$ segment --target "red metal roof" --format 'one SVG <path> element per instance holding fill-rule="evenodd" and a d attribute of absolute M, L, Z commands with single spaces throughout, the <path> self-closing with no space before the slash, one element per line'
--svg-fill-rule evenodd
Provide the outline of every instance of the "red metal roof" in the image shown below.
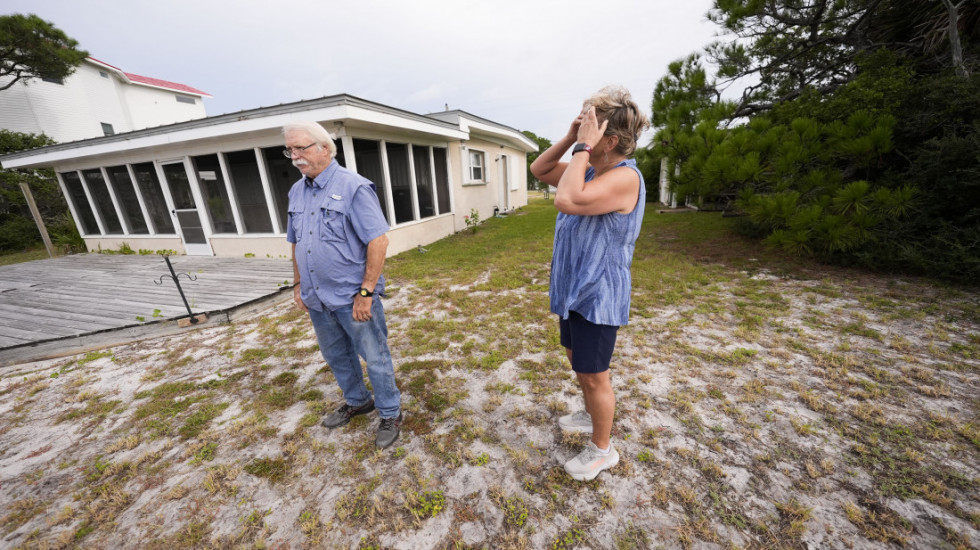
<path fill-rule="evenodd" d="M 210 94 L 187 85 L 140 75 L 126 72 L 112 65 L 91 56 L 87 59 L 115 70 L 126 76 L 131 82 L 192 94 L 201 96 L 212 97 Z"/>

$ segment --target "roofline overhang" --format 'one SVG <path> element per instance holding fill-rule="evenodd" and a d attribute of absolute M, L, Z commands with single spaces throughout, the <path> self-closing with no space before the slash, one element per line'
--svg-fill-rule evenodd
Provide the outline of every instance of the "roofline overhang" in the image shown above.
<path fill-rule="evenodd" d="M 131 79 L 127 77 L 127 84 L 146 87 L 154 89 L 163 90 L 173 93 L 175 93 L 204 98 L 213 98 L 213 95 L 202 92 L 194 92 L 182 89 L 155 85 L 137 81 Z"/>
<path fill-rule="evenodd" d="M 300 113 L 303 119 L 321 121 L 358 121 L 425 133 L 455 140 L 466 140 L 470 135 L 455 124 L 375 103 L 345 94 L 340 94 L 316 99 L 247 110 L 107 136 L 53 145 L 9 154 L 0 157 L 3 168 L 31 168 L 48 167 L 69 161 L 140 149 L 279 128 L 298 119 Z"/>
<path fill-rule="evenodd" d="M 427 117 L 443 120 L 450 120 L 457 124 L 461 131 L 503 139 L 521 149 L 527 153 L 539 151 L 538 144 L 531 140 L 520 131 L 515 129 L 477 116 L 461 110 L 432 113 Z"/>
<path fill-rule="evenodd" d="M 88 57 L 83 60 L 112 72 L 127 85 L 142 86 L 154 89 L 164 90 L 169 92 L 180 93 L 187 95 L 195 96 L 203 98 L 213 98 L 213 96 L 201 91 L 194 92 L 182 89 L 157 85 L 136 81 L 130 78 L 129 74 L 122 70 L 103 61 L 90 57 Z"/>

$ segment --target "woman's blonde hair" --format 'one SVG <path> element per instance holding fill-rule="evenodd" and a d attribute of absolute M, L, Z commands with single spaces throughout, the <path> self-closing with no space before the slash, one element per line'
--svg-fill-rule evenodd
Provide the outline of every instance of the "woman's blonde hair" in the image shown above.
<path fill-rule="evenodd" d="M 649 122 L 646 116 L 632 99 L 629 91 L 620 86 L 609 85 L 603 88 L 584 102 L 583 110 L 594 107 L 600 126 L 603 120 L 609 121 L 604 134 L 618 136 L 617 152 L 628 157 L 634 152 L 637 146 L 637 141 L 644 130 L 649 127 Z"/>

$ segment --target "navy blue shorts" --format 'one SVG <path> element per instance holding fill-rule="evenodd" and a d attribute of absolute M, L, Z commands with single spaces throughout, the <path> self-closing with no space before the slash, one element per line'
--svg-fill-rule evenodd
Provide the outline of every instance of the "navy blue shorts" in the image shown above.
<path fill-rule="evenodd" d="M 581 373 L 599 373 L 608 370 L 615 345 L 618 326 L 594 324 L 575 311 L 570 311 L 568 319 L 559 319 L 561 345 L 572 351 L 572 365 L 573 371 Z"/>

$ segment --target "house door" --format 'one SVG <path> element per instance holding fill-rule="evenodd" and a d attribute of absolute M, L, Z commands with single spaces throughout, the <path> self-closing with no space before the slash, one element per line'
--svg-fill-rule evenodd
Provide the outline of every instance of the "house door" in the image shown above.
<path fill-rule="evenodd" d="M 172 212 L 176 218 L 178 228 L 188 255 L 213 255 L 213 251 L 208 241 L 188 178 L 186 170 L 182 162 L 161 165 L 173 199 L 174 208 Z"/>

